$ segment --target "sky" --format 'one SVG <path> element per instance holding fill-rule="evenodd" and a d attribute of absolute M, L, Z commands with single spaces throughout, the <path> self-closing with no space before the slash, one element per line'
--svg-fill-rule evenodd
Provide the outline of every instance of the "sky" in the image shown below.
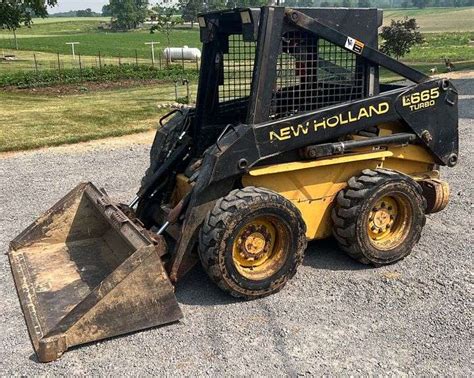
<path fill-rule="evenodd" d="M 58 4 L 53 8 L 50 9 L 49 13 L 66 12 L 72 10 L 81 10 L 89 8 L 96 12 L 101 12 L 103 5 L 108 4 L 110 0 L 58 0 Z"/>

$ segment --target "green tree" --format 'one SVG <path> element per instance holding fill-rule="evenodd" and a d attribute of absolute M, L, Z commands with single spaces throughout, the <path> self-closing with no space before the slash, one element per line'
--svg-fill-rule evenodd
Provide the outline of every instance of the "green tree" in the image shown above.
<path fill-rule="evenodd" d="M 352 7 L 352 4 L 351 0 L 343 0 L 342 2 L 342 6 L 348 8 Z"/>
<path fill-rule="evenodd" d="M 178 13 L 176 9 L 171 7 L 162 7 L 157 5 L 152 8 L 152 10 L 156 15 L 155 24 L 151 27 L 150 32 L 153 33 L 157 31 L 164 33 L 167 39 L 167 46 L 170 47 L 171 43 L 171 35 L 174 30 L 176 26 L 182 23 L 182 19 L 181 18 L 174 16 Z"/>
<path fill-rule="evenodd" d="M 225 0 L 210 0 L 204 5 L 205 11 L 212 11 L 221 10 L 227 8 L 227 1 Z M 229 6 L 232 7 L 237 7 L 238 1 L 233 2 L 229 1 Z M 236 4 L 234 5 L 230 5 L 232 4 Z"/>
<path fill-rule="evenodd" d="M 186 22 L 190 22 L 192 28 L 197 20 L 197 15 L 202 12 L 204 12 L 204 4 L 202 0 L 180 0 L 179 5 L 181 11 L 182 19 Z"/>
<path fill-rule="evenodd" d="M 398 59 L 410 52 L 411 47 L 424 42 L 424 38 L 420 32 L 415 18 L 410 18 L 406 17 L 402 20 L 395 21 L 392 18 L 390 26 L 384 26 L 380 35 L 384 41 L 381 48 L 381 51 L 386 54 L 394 57 Z"/>
<path fill-rule="evenodd" d="M 148 12 L 148 0 L 110 0 L 110 7 L 111 13 L 113 20 L 112 24 L 115 29 L 123 30 L 127 30 L 136 29 L 139 24 L 144 22 L 147 16 Z"/>
<path fill-rule="evenodd" d="M 57 0 L 2 0 L 0 2 L 0 27 L 3 29 L 7 29 L 13 32 L 16 50 L 18 47 L 18 42 L 16 32 L 16 30 L 22 26 L 31 26 L 33 17 L 44 17 L 48 16 L 47 7 L 56 5 Z"/>
<path fill-rule="evenodd" d="M 111 17 L 112 15 L 110 4 L 107 4 L 102 7 L 102 16 L 105 17 Z"/>
<path fill-rule="evenodd" d="M 370 0 L 358 0 L 358 7 L 365 8 L 371 7 L 371 3 Z"/>
<path fill-rule="evenodd" d="M 429 1 L 427 0 L 413 0 L 413 5 L 418 8 L 422 9 L 426 7 L 428 5 Z"/>
<path fill-rule="evenodd" d="M 76 16 L 79 17 L 94 17 L 96 14 L 89 8 L 88 8 L 84 10 L 79 10 L 76 12 Z"/>

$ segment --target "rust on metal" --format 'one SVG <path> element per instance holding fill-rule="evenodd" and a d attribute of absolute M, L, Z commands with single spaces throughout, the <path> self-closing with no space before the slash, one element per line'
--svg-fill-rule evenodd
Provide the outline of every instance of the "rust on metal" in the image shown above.
<path fill-rule="evenodd" d="M 69 347 L 176 321 L 183 317 L 175 297 L 174 290 L 160 257 L 166 253 L 166 244 L 162 237 L 150 238 L 146 230 L 132 221 L 100 191 L 90 183 L 84 183 L 79 185 L 10 243 L 9 257 L 18 293 L 33 345 L 40 361 L 47 362 L 59 358 Z"/>
<path fill-rule="evenodd" d="M 423 191 L 423 195 L 427 202 L 426 214 L 439 212 L 446 208 L 449 202 L 450 190 L 448 183 L 439 179 L 433 178 L 417 181 L 421 186 Z"/>

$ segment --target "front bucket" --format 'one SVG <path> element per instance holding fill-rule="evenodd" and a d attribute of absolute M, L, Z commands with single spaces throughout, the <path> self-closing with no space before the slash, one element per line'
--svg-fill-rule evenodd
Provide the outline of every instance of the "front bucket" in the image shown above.
<path fill-rule="evenodd" d="M 16 286 L 34 348 L 40 361 L 47 362 L 59 358 L 69 347 L 176 321 L 183 317 L 174 294 L 174 289 L 162 264 L 161 257 L 167 250 L 163 238 L 154 243 L 147 237 L 145 230 L 133 223 L 121 210 L 111 203 L 107 196 L 90 183 L 84 183 L 79 185 L 10 243 L 9 257 Z"/>

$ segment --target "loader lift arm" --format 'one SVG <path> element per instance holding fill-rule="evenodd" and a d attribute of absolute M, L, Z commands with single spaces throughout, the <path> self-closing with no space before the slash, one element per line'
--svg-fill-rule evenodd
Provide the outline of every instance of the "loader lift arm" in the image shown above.
<path fill-rule="evenodd" d="M 381 66 L 415 83 L 420 83 L 429 79 L 428 76 L 398 61 L 363 43 L 363 41 L 358 41 L 336 30 L 317 18 L 310 17 L 299 11 L 294 9 L 288 9 L 284 12 L 288 20 L 297 26 L 309 32 L 317 35 L 341 47 L 348 49 L 353 52 L 372 62 Z M 348 48 L 350 40 L 353 40 L 354 48 Z"/>

